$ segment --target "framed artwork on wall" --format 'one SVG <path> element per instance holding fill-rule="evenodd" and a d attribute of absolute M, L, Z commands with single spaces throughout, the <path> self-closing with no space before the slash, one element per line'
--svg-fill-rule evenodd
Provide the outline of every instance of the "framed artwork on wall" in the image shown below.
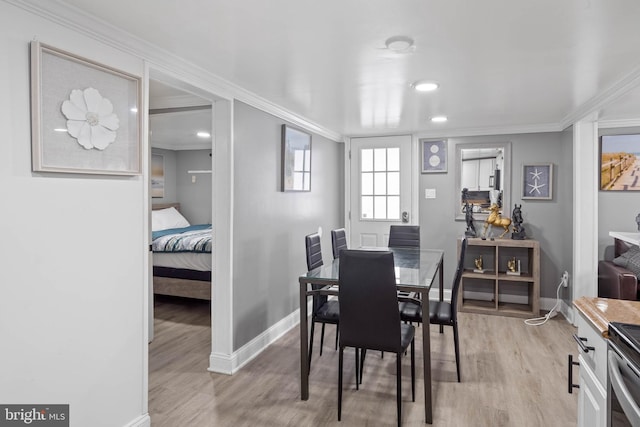
<path fill-rule="evenodd" d="M 448 165 L 447 158 L 447 140 L 438 140 L 420 139 L 421 153 L 421 161 L 422 165 L 421 170 L 422 173 L 446 173 Z"/>
<path fill-rule="evenodd" d="M 141 171 L 141 116 L 139 110 L 141 106 L 141 82 L 140 78 L 33 40 L 31 44 L 31 110 L 32 132 L 32 170 L 36 172 L 53 172 L 114 175 L 139 175 Z"/>
<path fill-rule="evenodd" d="M 521 198 L 523 199 L 542 200 L 551 200 L 553 196 L 553 163 L 542 163 L 540 164 L 524 164 L 522 171 L 522 191 Z"/>
<path fill-rule="evenodd" d="M 289 192 L 307 192 L 311 191 L 310 183 L 311 179 L 311 134 L 287 125 L 282 125 L 282 170 L 281 179 L 282 191 Z"/>
<path fill-rule="evenodd" d="M 638 177 L 640 170 L 640 166 L 637 162 L 640 155 L 640 134 L 627 134 L 623 135 L 604 135 L 600 137 L 600 190 L 607 191 L 636 191 L 640 190 L 640 181 Z"/>
<path fill-rule="evenodd" d="M 151 192 L 152 198 L 163 198 L 164 196 L 165 181 L 164 168 L 164 156 L 160 154 L 152 154 L 151 159 Z"/>

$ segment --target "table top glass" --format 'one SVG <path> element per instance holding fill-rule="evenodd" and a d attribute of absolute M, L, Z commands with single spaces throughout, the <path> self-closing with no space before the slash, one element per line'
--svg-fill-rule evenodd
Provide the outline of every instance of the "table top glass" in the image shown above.
<path fill-rule="evenodd" d="M 361 250 L 390 251 L 394 254 L 394 260 L 397 285 L 399 289 L 414 290 L 427 290 L 431 287 L 443 257 L 443 251 L 434 249 L 402 248 L 395 248 L 378 247 L 374 248 L 361 248 Z M 304 284 L 312 283 L 315 284 L 338 284 L 339 270 L 339 259 L 335 259 L 331 264 L 321 266 L 299 277 L 299 283 Z"/>

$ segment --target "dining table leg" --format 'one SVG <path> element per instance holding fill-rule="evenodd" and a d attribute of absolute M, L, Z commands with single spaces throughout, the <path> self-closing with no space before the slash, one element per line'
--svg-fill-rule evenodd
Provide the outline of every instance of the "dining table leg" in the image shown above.
<path fill-rule="evenodd" d="M 308 324 L 307 301 L 307 283 L 300 283 L 300 306 L 299 310 L 300 316 L 300 321 L 299 325 L 300 329 L 300 384 L 301 400 L 308 400 L 309 396 L 309 377 L 308 350 Z"/>
<path fill-rule="evenodd" d="M 444 253 L 440 261 L 439 268 L 439 301 L 443 301 L 444 293 L 444 267 L 443 269 L 444 261 Z M 442 334 L 444 331 L 443 327 L 445 326 L 441 324 L 439 327 L 439 332 Z"/>
<path fill-rule="evenodd" d="M 427 321 L 422 323 L 423 361 L 424 389 L 425 403 L 425 411 L 426 423 L 432 424 L 432 416 L 433 412 L 432 405 L 432 380 L 431 363 L 429 322 Z M 428 292 L 421 295 L 422 301 L 428 301 Z"/>

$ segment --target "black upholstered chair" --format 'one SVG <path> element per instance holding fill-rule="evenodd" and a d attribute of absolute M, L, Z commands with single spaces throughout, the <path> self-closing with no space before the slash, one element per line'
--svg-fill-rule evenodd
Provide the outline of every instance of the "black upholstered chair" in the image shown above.
<path fill-rule="evenodd" d="M 341 250 L 348 248 L 346 236 L 346 232 L 344 228 L 336 229 L 331 231 L 332 242 L 333 258 L 337 259 Z"/>
<path fill-rule="evenodd" d="M 329 300 L 327 295 L 313 295 L 313 302 L 309 351 L 309 368 L 310 370 L 313 348 L 315 323 L 322 323 L 320 347 L 320 355 L 322 355 L 322 350 L 326 323 L 334 324 L 339 328 L 339 303 L 334 299 Z M 320 235 L 316 233 L 305 236 L 306 257 L 308 272 L 323 265 Z M 312 289 L 321 289 L 322 285 L 312 285 Z M 336 329 L 336 349 L 338 341 L 338 333 L 339 329 Z"/>
<path fill-rule="evenodd" d="M 390 228 L 388 247 L 420 247 L 420 226 L 414 225 L 391 225 Z"/>
<path fill-rule="evenodd" d="M 343 369 L 343 355 L 345 347 L 355 347 L 356 379 L 356 388 L 358 388 L 359 358 L 358 351 L 375 350 L 395 353 L 397 358 L 396 363 L 397 387 L 397 409 L 398 425 L 400 425 L 402 417 L 401 369 L 403 353 L 411 346 L 411 364 L 412 398 L 415 402 L 415 348 L 414 341 L 415 329 L 413 325 L 401 323 L 397 300 L 393 253 L 385 251 L 347 250 L 340 252 L 339 281 L 339 299 L 341 315 L 340 323 L 339 356 L 338 419 L 341 421 Z"/>
<path fill-rule="evenodd" d="M 429 323 L 443 326 L 452 326 L 453 328 L 457 378 L 458 382 L 461 382 L 460 369 L 459 340 L 457 312 L 457 301 L 460 284 L 464 266 L 464 259 L 467 246 L 467 241 L 464 237 L 460 246 L 460 252 L 451 291 L 451 298 L 450 302 L 444 301 L 429 301 Z M 406 322 L 423 322 L 422 305 L 419 301 L 401 303 L 401 319 Z"/>

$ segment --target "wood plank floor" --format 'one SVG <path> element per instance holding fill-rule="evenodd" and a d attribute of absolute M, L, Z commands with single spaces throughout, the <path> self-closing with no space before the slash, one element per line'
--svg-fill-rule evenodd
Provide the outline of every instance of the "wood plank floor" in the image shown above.
<path fill-rule="evenodd" d="M 395 388 L 395 356 L 369 353 L 365 366 L 364 381 L 359 391 L 355 390 L 353 351 L 345 351 L 345 379 L 342 422 L 337 422 L 337 383 L 338 353 L 334 349 L 335 327 L 327 326 L 323 355 L 318 357 L 319 335 L 317 331 L 310 377 L 310 399 L 305 402 L 299 399 L 299 331 L 295 327 L 233 376 L 209 373 L 207 369 L 211 338 L 209 302 L 156 296 L 155 340 L 150 344 L 149 410 L 153 427 L 202 426 L 372 426 L 396 425 Z M 445 328 L 444 334 L 439 334 L 437 326 L 431 326 L 434 409 L 433 426 L 575 426 L 577 417 L 577 394 L 567 394 L 567 354 L 576 350 L 571 335 L 576 330 L 560 315 L 541 327 L 526 326 L 521 319 L 475 314 L 459 313 L 462 383 L 457 383 L 456 378 L 452 328 Z M 409 357 L 403 359 L 403 426 L 424 426 L 421 343 L 416 342 L 416 402 L 411 402 Z"/>

